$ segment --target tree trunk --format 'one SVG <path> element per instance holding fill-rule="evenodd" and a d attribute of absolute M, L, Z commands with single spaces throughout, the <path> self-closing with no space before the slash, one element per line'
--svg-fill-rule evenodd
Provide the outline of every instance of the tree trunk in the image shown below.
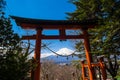
<path fill-rule="evenodd" d="M 109 58 L 111 57 L 107 57 L 108 61 L 108 64 L 106 64 L 106 68 L 108 72 L 109 72 L 112 77 L 113 80 L 117 80 L 116 76 L 119 68 L 119 65 L 118 64 L 116 55 L 114 55 L 114 64 L 113 61 Z"/>

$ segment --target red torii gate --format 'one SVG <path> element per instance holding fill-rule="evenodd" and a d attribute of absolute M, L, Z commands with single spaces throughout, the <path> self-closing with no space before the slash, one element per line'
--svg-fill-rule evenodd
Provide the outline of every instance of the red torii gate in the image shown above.
<path fill-rule="evenodd" d="M 93 67 L 98 66 L 101 68 L 101 72 L 103 73 L 102 75 L 104 80 L 106 80 L 106 74 L 105 70 L 104 65 L 101 59 L 100 58 L 100 62 L 96 64 L 94 63 L 93 65 L 92 57 L 90 53 L 90 52 L 89 35 L 87 31 L 89 28 L 93 28 L 97 25 L 97 21 L 95 20 L 86 20 L 82 21 L 76 20 L 47 20 L 35 19 L 25 18 L 13 16 L 11 16 L 16 22 L 18 26 L 21 26 L 21 28 L 26 29 L 36 29 L 37 32 L 36 35 L 27 36 L 23 36 L 22 39 L 24 40 L 28 39 L 32 40 L 36 40 L 35 50 L 34 57 L 34 58 L 38 65 L 34 72 L 34 80 L 40 80 L 40 60 L 41 52 L 40 54 L 41 50 L 41 40 L 44 39 L 58 39 L 62 40 L 69 39 L 84 39 L 84 44 L 86 55 L 86 59 L 87 63 L 86 65 L 83 60 L 81 63 L 82 63 L 82 76 L 83 80 L 95 80 L 95 72 L 93 68 Z M 42 30 L 44 30 L 45 29 L 50 30 L 54 29 L 59 30 L 59 35 L 42 35 Z M 79 35 L 66 35 L 66 31 L 67 29 L 74 30 L 80 30 L 78 29 L 82 30 L 83 34 Z M 89 68 L 88 69 L 89 79 L 85 77 L 86 71 L 85 72 L 85 67 Z"/>

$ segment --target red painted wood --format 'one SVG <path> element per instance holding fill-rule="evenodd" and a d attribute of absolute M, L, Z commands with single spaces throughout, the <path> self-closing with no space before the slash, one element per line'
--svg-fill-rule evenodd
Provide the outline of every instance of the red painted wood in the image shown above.
<path fill-rule="evenodd" d="M 46 40 L 53 39 L 61 39 L 59 40 L 64 39 L 83 39 L 84 36 L 82 35 L 64 35 L 64 38 L 63 36 L 55 35 L 43 35 L 42 34 L 41 39 L 48 39 Z M 22 36 L 22 40 L 28 40 L 28 39 L 32 40 L 36 40 L 36 35 L 31 35 L 33 36 Z"/>
<path fill-rule="evenodd" d="M 20 24 L 23 29 L 34 29 L 38 28 L 49 29 L 49 30 L 54 29 L 66 29 L 75 30 L 83 28 L 83 25 L 46 25 L 48 24 L 44 25 L 42 25 L 38 24 L 40 25 L 36 24 L 28 24 L 22 23 Z M 92 24 L 94 25 L 89 25 L 85 24 L 87 25 L 86 28 L 95 28 L 93 27 L 96 25 Z M 90 27 L 88 27 L 88 26 L 89 26 Z M 84 28 L 85 28 L 85 27 L 84 26 Z"/>
<path fill-rule="evenodd" d="M 94 72 L 91 64 L 92 60 L 92 57 L 90 53 L 90 47 L 89 38 L 87 30 L 83 30 L 84 40 L 84 45 L 86 57 L 87 63 L 88 64 L 88 68 L 89 76 L 90 80 L 94 80 L 95 79 L 94 76 Z"/>
<path fill-rule="evenodd" d="M 35 61 L 37 64 L 37 66 L 34 72 L 34 80 L 40 80 L 40 63 L 41 49 L 41 41 L 42 37 L 41 39 L 42 31 L 43 30 L 39 29 L 37 30 L 36 41 L 35 50 L 34 57 Z"/>

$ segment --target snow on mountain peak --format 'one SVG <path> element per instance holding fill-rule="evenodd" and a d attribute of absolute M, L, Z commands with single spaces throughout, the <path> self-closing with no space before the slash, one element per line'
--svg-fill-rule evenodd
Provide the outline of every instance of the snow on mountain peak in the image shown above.
<path fill-rule="evenodd" d="M 73 53 L 74 53 L 74 51 L 70 49 L 66 48 L 63 48 L 59 49 L 56 53 L 60 54 L 61 55 L 69 55 Z"/>

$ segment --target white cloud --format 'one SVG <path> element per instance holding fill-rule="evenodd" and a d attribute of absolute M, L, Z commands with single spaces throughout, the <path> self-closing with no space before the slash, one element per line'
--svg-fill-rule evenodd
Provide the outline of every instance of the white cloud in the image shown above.
<path fill-rule="evenodd" d="M 56 55 L 52 53 L 42 53 L 41 56 L 41 58 L 44 58 L 52 55 Z M 34 53 L 32 53 L 29 55 L 29 59 L 30 58 L 34 57 Z"/>
<path fill-rule="evenodd" d="M 44 58 L 49 56 L 56 55 L 52 53 L 43 53 L 42 55 L 41 53 L 41 58 Z"/>

